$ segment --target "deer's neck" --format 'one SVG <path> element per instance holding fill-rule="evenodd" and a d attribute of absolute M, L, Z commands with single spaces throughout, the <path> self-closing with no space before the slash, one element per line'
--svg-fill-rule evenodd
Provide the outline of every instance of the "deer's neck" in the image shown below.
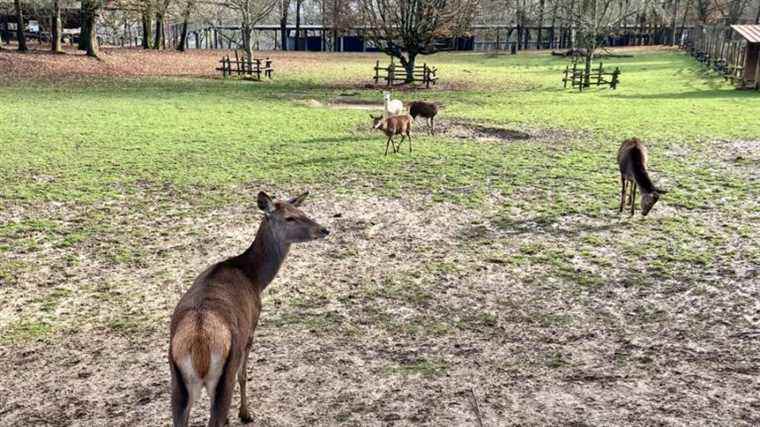
<path fill-rule="evenodd" d="M 636 153 L 637 155 L 631 156 L 631 172 L 639 188 L 642 193 L 651 193 L 655 191 L 655 187 L 651 180 L 647 171 L 644 158 L 640 153 Z"/>
<path fill-rule="evenodd" d="M 290 244 L 278 241 L 275 237 L 269 224 L 269 220 L 265 218 L 262 222 L 257 232 L 255 239 L 249 248 L 242 254 L 239 257 L 243 271 L 255 284 L 260 294 L 271 282 L 276 276 L 288 253 Z"/>

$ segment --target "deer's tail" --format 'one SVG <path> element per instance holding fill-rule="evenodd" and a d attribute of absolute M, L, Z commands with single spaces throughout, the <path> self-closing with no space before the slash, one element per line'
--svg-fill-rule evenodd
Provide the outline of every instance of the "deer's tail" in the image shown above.
<path fill-rule="evenodd" d="M 177 391 L 178 401 L 187 400 L 187 409 L 199 395 L 201 388 L 206 388 L 210 394 L 214 391 L 224 370 L 232 345 L 232 334 L 230 329 L 220 316 L 210 311 L 188 313 L 178 324 L 172 338 L 170 352 L 173 377 L 177 377 L 175 387 Z M 180 399 L 181 395 L 186 395 L 185 399 Z"/>

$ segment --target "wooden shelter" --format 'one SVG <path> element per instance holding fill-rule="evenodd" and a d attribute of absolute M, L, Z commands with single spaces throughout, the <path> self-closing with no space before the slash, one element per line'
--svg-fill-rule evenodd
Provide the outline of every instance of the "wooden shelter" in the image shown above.
<path fill-rule="evenodd" d="M 753 88 L 760 89 L 760 24 L 753 25 L 732 25 L 731 28 L 743 38 L 746 42 L 742 72 L 743 86 Z"/>

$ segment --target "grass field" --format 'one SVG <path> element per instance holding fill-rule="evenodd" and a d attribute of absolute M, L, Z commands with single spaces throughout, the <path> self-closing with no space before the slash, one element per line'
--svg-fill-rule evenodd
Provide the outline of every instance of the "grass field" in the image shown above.
<path fill-rule="evenodd" d="M 423 99 L 441 102 L 440 135 L 429 137 L 420 121 L 414 136 L 414 153 L 383 156 L 384 137 L 369 131 L 371 109 L 356 108 L 381 101 L 379 90 L 366 87 L 376 55 L 275 54 L 275 79 L 268 82 L 222 81 L 209 72 L 217 53 L 169 54 L 175 68 L 158 77 L 130 71 L 140 54 L 111 50 L 100 64 L 80 57 L 0 52 L 0 60 L 14 64 L 14 79 L 0 80 L 0 364 L 0 424 L 168 425 L 168 318 L 180 295 L 207 265 L 248 247 L 260 219 L 254 196 L 261 188 L 281 198 L 309 188 L 313 195 L 305 211 L 333 231 L 329 239 L 296 247 L 267 294 L 249 370 L 252 408 L 257 424 L 475 424 L 479 410 L 484 424 L 760 424 L 760 305 L 760 168 L 760 93 L 734 90 L 676 50 L 631 50 L 633 57 L 604 60 L 622 69 L 621 87 L 577 93 L 560 87 L 564 60 L 545 55 L 441 54 L 424 59 L 438 67 L 442 83 L 434 90 L 395 92 L 402 100 Z M 654 181 L 669 191 L 647 218 L 618 215 L 619 183 L 615 154 L 621 141 L 635 135 L 646 141 Z M 88 66 L 86 75 L 64 80 L 54 73 L 74 61 Z M 505 129 L 518 138 L 488 139 L 473 130 L 478 126 Z M 192 417 L 200 426 L 206 418 L 207 402 L 200 402 Z M 161 60 L 151 52 L 143 61 Z"/>

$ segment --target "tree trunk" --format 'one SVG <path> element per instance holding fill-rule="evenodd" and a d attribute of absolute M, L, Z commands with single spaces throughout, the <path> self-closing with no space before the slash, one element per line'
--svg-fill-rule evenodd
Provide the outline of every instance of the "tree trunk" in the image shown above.
<path fill-rule="evenodd" d="M 8 29 L 8 24 L 9 20 L 7 16 L 7 14 L 4 20 L 4 24 L 2 32 L 2 37 L 0 38 L 3 38 L 6 45 L 10 44 L 10 32 Z"/>
<path fill-rule="evenodd" d="M 681 24 L 680 31 L 681 37 L 683 37 L 684 32 L 685 28 L 685 24 L 687 19 L 688 14 L 690 10 L 692 3 L 693 0 L 688 0 L 684 10 L 683 16 Z"/>
<path fill-rule="evenodd" d="M 78 50 L 87 50 L 87 44 L 86 39 L 88 32 L 86 25 L 87 25 L 87 17 L 86 2 L 87 1 L 83 0 L 81 5 L 80 12 L 80 35 L 78 45 Z"/>
<path fill-rule="evenodd" d="M 592 61 L 594 50 L 590 45 L 586 49 L 585 63 L 584 70 L 583 83 L 583 87 L 586 88 L 590 87 L 590 74 Z"/>
<path fill-rule="evenodd" d="M 20 0 L 15 0 L 15 8 L 17 27 L 18 51 L 23 52 L 27 51 L 26 41 L 24 32 L 23 19 L 23 12 L 21 7 Z"/>
<path fill-rule="evenodd" d="M 538 23 L 537 41 L 537 45 L 536 45 L 538 50 L 542 49 L 542 31 L 544 15 L 545 5 L 545 0 L 540 0 L 539 10 Z"/>
<path fill-rule="evenodd" d="M 399 57 L 401 64 L 404 68 L 406 73 L 405 83 L 413 83 L 413 75 L 414 69 L 417 53 L 413 52 L 408 52 L 406 59 L 402 53 Z"/>
<path fill-rule="evenodd" d="M 570 23 L 566 25 L 565 36 L 565 43 L 564 48 L 568 48 L 570 49 L 574 48 L 573 29 L 573 24 L 571 20 Z M 571 2 L 568 11 L 572 14 L 575 10 L 575 0 L 571 0 Z"/>
<path fill-rule="evenodd" d="M 332 22 L 333 44 L 333 51 L 336 52 L 338 51 L 338 42 L 339 44 L 338 35 L 338 19 L 339 15 L 338 8 L 338 0 L 333 0 L 333 12 L 332 10 L 333 16 Z"/>
<path fill-rule="evenodd" d="M 62 53 L 62 47 L 61 43 L 62 33 L 61 12 L 60 5 L 60 0 L 54 0 L 53 7 L 53 13 L 51 18 L 52 22 L 51 29 L 51 48 L 52 52 L 57 53 Z"/>
<path fill-rule="evenodd" d="M 555 30 L 557 11 L 558 3 L 560 2 L 555 1 L 552 13 L 551 23 L 550 38 L 550 48 L 555 48 L 556 46 L 555 41 L 556 33 L 555 35 Z"/>
<path fill-rule="evenodd" d="M 165 19 L 165 15 L 160 12 L 156 14 L 156 22 L 154 39 L 153 48 L 157 50 L 164 49 L 165 47 L 165 36 L 164 31 Z"/>
<path fill-rule="evenodd" d="M 673 2 L 672 19 L 672 23 L 671 40 L 671 45 L 676 45 L 677 23 L 677 12 L 679 0 L 672 0 Z"/>
<path fill-rule="evenodd" d="M 288 37 L 287 22 L 288 16 L 289 0 L 281 2 L 282 8 L 281 13 L 282 13 L 280 22 L 281 42 L 281 48 L 284 52 L 288 50 Z"/>
<path fill-rule="evenodd" d="M 296 0 L 296 17 L 295 40 L 295 50 L 298 51 L 303 50 L 301 47 L 301 34 L 300 30 L 301 22 L 301 12 L 302 0 Z"/>
<path fill-rule="evenodd" d="M 241 27 L 241 35 L 243 43 L 243 47 L 246 57 L 247 61 L 252 61 L 253 56 L 252 53 L 252 32 L 253 34 L 252 28 L 250 24 L 244 23 Z"/>
<path fill-rule="evenodd" d="M 180 40 L 176 48 L 176 50 L 183 52 L 185 51 L 188 40 L 188 31 L 189 19 L 191 11 L 191 2 L 188 2 L 184 13 L 182 27 L 180 36 Z"/>
<path fill-rule="evenodd" d="M 152 11 L 147 10 L 142 12 L 142 27 L 143 31 L 142 46 L 145 49 L 152 49 L 152 40 L 153 36 L 152 29 Z"/>
<path fill-rule="evenodd" d="M 758 5 L 758 9 L 756 14 L 755 23 L 756 24 L 760 24 L 760 2 Z"/>
<path fill-rule="evenodd" d="M 86 51 L 87 56 L 98 58 L 99 50 L 96 28 L 96 23 L 99 7 L 93 0 L 82 0 L 82 8 L 83 20 L 81 24 L 80 43 L 80 48 Z"/>
<path fill-rule="evenodd" d="M 189 18 L 185 17 L 183 21 L 180 37 L 179 41 L 175 49 L 183 53 L 186 49 L 188 30 L 188 22 Z"/>

